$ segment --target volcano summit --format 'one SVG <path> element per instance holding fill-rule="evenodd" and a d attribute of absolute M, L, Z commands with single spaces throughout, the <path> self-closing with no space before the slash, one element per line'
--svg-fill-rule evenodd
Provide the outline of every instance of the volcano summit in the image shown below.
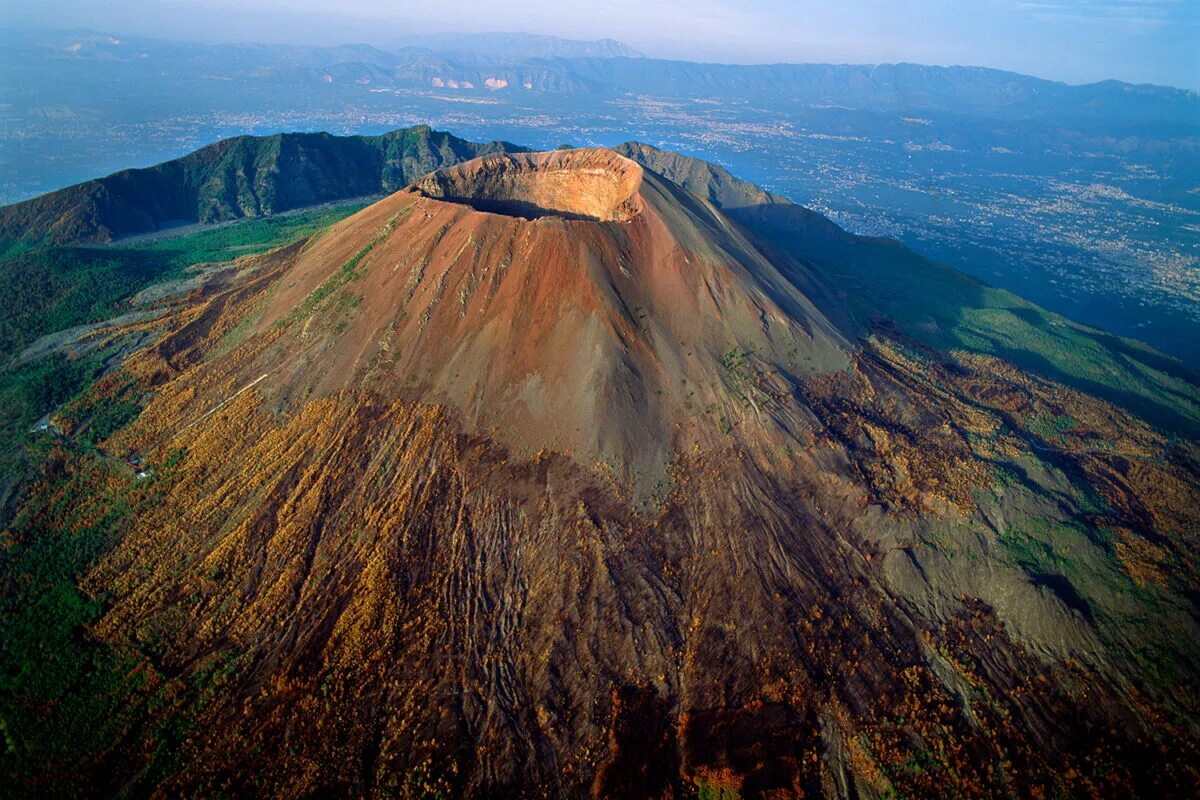
<path fill-rule="evenodd" d="M 487 433 L 524 457 L 543 450 L 571 455 L 583 464 L 609 463 L 620 477 L 645 485 L 660 482 L 676 453 L 721 442 L 720 420 L 741 418 L 748 403 L 756 412 L 745 420 L 748 435 L 793 440 L 799 420 L 769 413 L 741 381 L 768 369 L 781 389 L 812 373 L 846 367 L 849 343 L 800 288 L 814 282 L 790 263 L 791 280 L 723 213 L 612 150 L 574 150 L 549 153 L 492 156 L 439 171 L 336 226 L 297 254 L 254 328 L 261 333 L 291 321 L 296 332 L 239 363 L 228 379 L 242 386 L 257 375 L 270 375 L 257 389 L 287 398 L 330 395 L 350 387 L 452 407 L 470 430 Z M 335 303 L 317 307 L 306 302 L 352 280 L 357 299 L 352 313 Z"/>
<path fill-rule="evenodd" d="M 636 215 L 641 209 L 635 197 L 640 191 L 644 173 L 637 164 L 610 151 L 598 150 L 572 150 L 537 154 L 500 155 L 432 173 L 416 183 L 416 190 L 428 197 L 467 204 L 479 210 L 525 218 L 553 215 L 569 219 L 600 221 L 625 221 Z"/>
<path fill-rule="evenodd" d="M 140 679 L 106 695 L 116 707 L 111 735 L 76 767 L 100 792 L 155 791 L 166 796 L 811 797 L 1154 795 L 1197 782 L 1198 557 L 1200 458 L 1192 436 L 1197 385 L 1166 358 L 1074 324 L 920 259 L 894 243 L 852 237 L 819 216 L 696 160 L 633 143 L 618 148 L 496 153 L 447 165 L 312 236 L 262 255 L 244 257 L 160 294 L 161 318 L 132 323 L 153 340 L 52 420 L 68 442 L 85 434 L 108 403 L 134 403 L 141 413 L 90 453 L 60 447 L 8 533 L 14 568 L 68 503 L 104 512 L 118 484 L 130 493 L 121 528 L 78 580 L 102 610 L 87 635 Z M 54 769 L 21 775 L 26 791 L 79 791 Z M 1093 376 L 1136 374 L 1148 391 L 1116 393 Z"/>

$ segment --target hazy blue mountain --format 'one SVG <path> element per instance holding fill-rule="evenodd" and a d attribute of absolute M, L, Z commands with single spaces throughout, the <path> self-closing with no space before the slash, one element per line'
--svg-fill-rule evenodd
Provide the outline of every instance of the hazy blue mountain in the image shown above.
<path fill-rule="evenodd" d="M 204 45 L 118 37 L 87 31 L 46 33 L 29 39 L 15 36 L 5 44 L 9 60 L 50 59 L 59 67 L 95 61 L 118 62 L 141 68 L 147 80 L 164 71 L 215 70 L 214 77 L 330 83 L 331 79 L 368 82 L 373 86 L 429 88 L 437 78 L 460 89 L 482 93 L 527 90 L 547 92 L 631 93 L 692 97 L 698 93 L 737 99 L 774 98 L 846 108 L 883 111 L 936 111 L 989 114 L 1005 118 L 1078 117 L 1109 121 L 1174 122 L 1200 126 L 1200 94 L 1193 91 L 1112 80 L 1076 86 L 1001 70 L 966 66 L 943 67 L 907 63 L 871 65 L 794 64 L 733 65 L 648 58 L 614 40 L 581 41 L 523 34 L 449 34 L 403 37 L 393 51 L 360 44 L 331 47 L 240 44 Z"/>
<path fill-rule="evenodd" d="M 399 37 L 395 44 L 400 47 L 417 47 L 452 53 L 466 53 L 505 58 L 642 58 L 642 53 L 622 42 L 611 39 L 580 40 L 524 33 L 437 33 Z"/>

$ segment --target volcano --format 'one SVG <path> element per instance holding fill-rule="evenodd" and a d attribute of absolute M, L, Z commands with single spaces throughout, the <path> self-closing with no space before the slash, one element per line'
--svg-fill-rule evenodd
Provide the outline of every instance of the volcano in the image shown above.
<path fill-rule="evenodd" d="M 1149 795 L 1196 782 L 1196 584 L 1198 450 L 1117 405 L 980 349 L 930 347 L 831 267 L 907 269 L 896 246 L 849 236 L 823 219 L 707 164 L 636 144 L 617 148 L 493 154 L 440 169 L 298 244 L 239 260 L 168 300 L 163 332 L 57 423 L 67 437 L 88 425 L 88 408 L 121 399 L 145 405 L 136 421 L 101 444 L 104 454 L 140 465 L 129 527 L 81 580 L 105 610 L 89 634 L 148 677 L 124 703 L 146 720 L 88 763 L 98 792 L 155 791 L 164 796 L 813 797 Z M 166 764 L 152 755 L 163 736 L 178 744 L 179 758 Z M 1171 653 L 1169 675 L 1148 667 L 1154 648 Z M 57 474 L 83 474 L 63 455 Z M 951 324 L 925 314 L 924 330 Z"/>
<path fill-rule="evenodd" d="M 769 371 L 782 390 L 808 375 L 847 367 L 849 342 L 800 287 L 816 285 L 784 276 L 747 235 L 717 210 L 611 150 L 572 150 L 533 155 L 497 155 L 439 171 L 331 229 L 299 253 L 254 328 L 259 333 L 286 324 L 296 332 L 242 363 L 226 379 L 243 386 L 260 374 L 269 376 L 257 389 L 283 402 L 355 388 L 453 408 L 469 430 L 485 432 L 522 457 L 544 450 L 567 454 L 585 464 L 608 463 L 621 479 L 634 479 L 642 490 L 662 480 L 674 454 L 721 441 L 721 420 L 742 419 L 747 404 L 756 412 L 744 422 L 759 437 L 782 441 L 799 436 L 798 420 L 770 414 L 755 399 L 764 389 L 751 384 Z M 343 303 L 313 303 L 353 283 L 353 315 Z"/>

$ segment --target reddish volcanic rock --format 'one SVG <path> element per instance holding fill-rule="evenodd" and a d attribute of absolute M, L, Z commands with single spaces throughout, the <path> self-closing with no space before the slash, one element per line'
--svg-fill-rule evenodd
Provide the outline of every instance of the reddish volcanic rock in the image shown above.
<path fill-rule="evenodd" d="M 675 452 L 721 441 L 721 419 L 740 418 L 751 394 L 737 384 L 766 376 L 792 386 L 812 374 L 846 367 L 847 339 L 746 234 L 716 209 L 610 150 L 569 150 L 541 154 L 485 157 L 436 173 L 333 227 L 294 258 L 258 324 L 260 332 L 291 320 L 301 332 L 294 340 L 241 366 L 243 379 L 271 374 L 259 389 L 290 398 L 331 393 L 355 384 L 383 394 L 446 404 L 461 413 L 470 430 L 498 432 L 500 440 L 526 454 L 545 449 L 566 453 L 586 463 L 606 462 L 644 484 L 659 480 Z M 320 312 L 301 318 L 295 310 L 322 288 L 341 281 L 351 260 L 356 308 L 342 321 Z M 795 422 L 761 413 L 751 421 L 763 436 L 794 442 Z"/>
<path fill-rule="evenodd" d="M 627 221 L 642 211 L 639 195 L 643 179 L 643 169 L 637 164 L 608 150 L 591 149 L 480 158 L 455 168 L 434 172 L 417 181 L 412 188 L 428 197 L 466 204 L 480 210 L 530 219 L 550 215 L 573 219 L 600 221 Z"/>

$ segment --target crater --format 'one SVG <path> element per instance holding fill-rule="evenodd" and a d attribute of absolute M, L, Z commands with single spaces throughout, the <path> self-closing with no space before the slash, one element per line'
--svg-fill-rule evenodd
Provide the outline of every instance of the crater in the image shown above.
<path fill-rule="evenodd" d="M 467 205 L 479 211 L 526 219 L 554 216 L 574 220 L 601 221 L 625 221 L 636 215 L 640 207 L 636 196 L 642 180 L 642 167 L 608 149 L 577 149 L 528 154 L 500 154 L 483 157 L 432 173 L 414 183 L 413 188 L 423 196 L 442 201 Z"/>

